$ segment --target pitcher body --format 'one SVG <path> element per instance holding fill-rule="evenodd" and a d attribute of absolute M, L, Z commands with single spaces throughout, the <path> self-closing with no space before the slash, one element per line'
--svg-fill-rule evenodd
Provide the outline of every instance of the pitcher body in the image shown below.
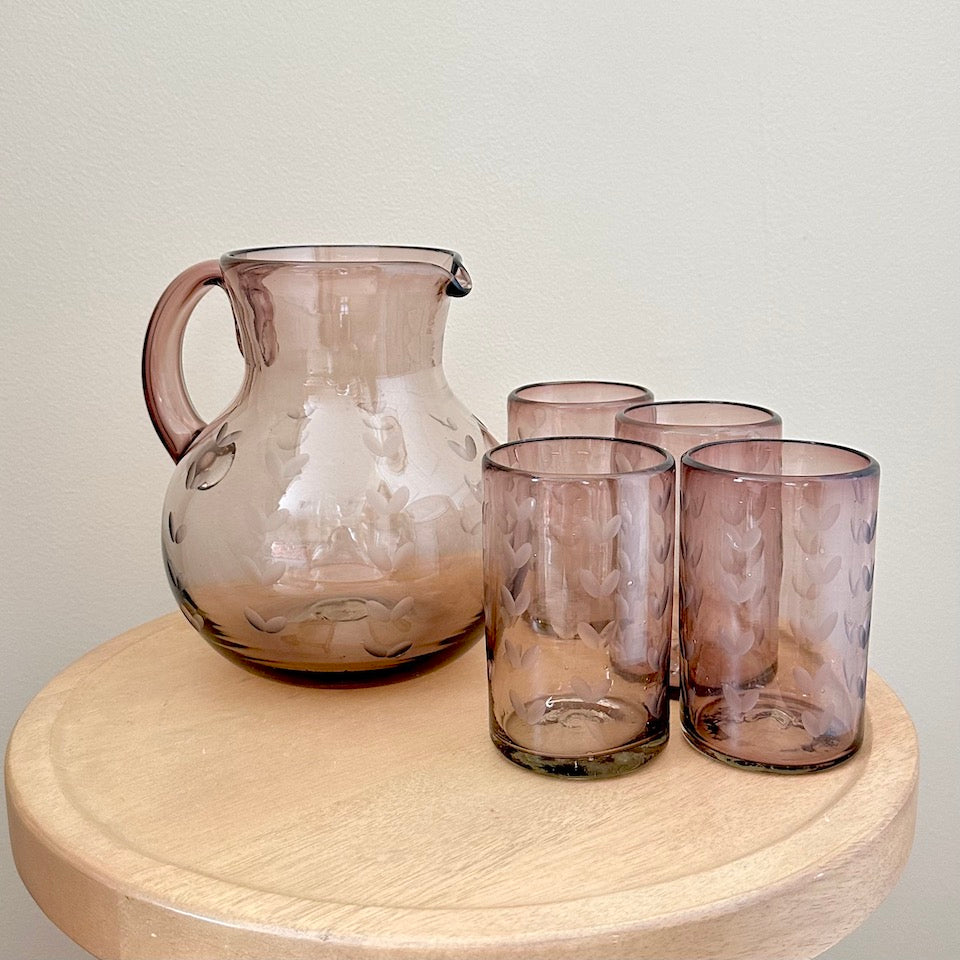
<path fill-rule="evenodd" d="M 219 652 L 247 667 L 279 677 L 328 684 L 366 684 L 424 672 L 462 651 L 482 631 L 480 456 L 495 441 L 453 395 L 442 372 L 442 343 L 449 298 L 470 292 L 470 279 L 455 253 L 431 249 L 376 247 L 290 247 L 235 252 L 189 269 L 170 285 L 152 317 L 144 352 L 144 386 L 151 418 L 177 465 L 162 510 L 162 553 L 170 585 L 184 615 Z M 244 382 L 234 403 L 209 425 L 197 416 L 183 386 L 179 363 L 183 329 L 193 306 L 209 285 L 223 285 L 230 298 L 245 364 Z"/>

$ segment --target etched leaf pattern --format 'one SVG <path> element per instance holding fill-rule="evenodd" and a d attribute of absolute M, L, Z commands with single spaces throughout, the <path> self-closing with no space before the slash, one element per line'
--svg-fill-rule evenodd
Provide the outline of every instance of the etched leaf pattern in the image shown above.
<path fill-rule="evenodd" d="M 681 496 L 681 524 L 680 565 L 683 571 L 679 590 L 680 618 L 687 641 L 687 657 L 694 682 L 707 688 L 737 690 L 749 686 L 775 657 L 777 621 L 776 614 L 776 580 L 779 568 L 779 554 L 769 546 L 778 542 L 772 535 L 779 518 L 771 509 L 766 489 L 758 483 L 744 482 L 729 485 L 708 498 L 708 488 L 699 476 L 694 476 Z"/>
<path fill-rule="evenodd" d="M 455 432 L 458 428 L 457 423 L 450 417 L 441 418 L 431 413 L 430 418 L 438 423 L 445 428 Z"/>
<path fill-rule="evenodd" d="M 603 522 L 588 517 L 583 519 L 581 526 L 586 540 L 596 543 L 600 543 L 611 540 L 618 533 L 622 526 L 623 519 L 619 513 Z"/>
<path fill-rule="evenodd" d="M 540 647 L 530 646 L 525 650 L 517 643 L 508 638 L 504 641 L 503 651 L 511 667 L 515 670 L 531 669 L 540 661 Z"/>
<path fill-rule="evenodd" d="M 400 513 L 408 503 L 410 496 L 409 489 L 405 486 L 400 486 L 391 493 L 387 490 L 382 491 L 373 489 L 368 490 L 366 495 L 367 501 L 375 513 L 385 517 L 394 516 Z"/>
<path fill-rule="evenodd" d="M 393 658 L 401 656 L 412 648 L 412 641 L 408 640 L 404 640 L 380 641 L 372 637 L 363 643 L 363 649 L 372 656 L 379 658 Z"/>
<path fill-rule="evenodd" d="M 577 633 L 583 643 L 588 647 L 595 650 L 599 650 L 615 641 L 618 629 L 617 621 L 611 620 L 598 631 L 593 625 L 583 622 L 577 623 Z"/>
<path fill-rule="evenodd" d="M 512 622 L 525 613 L 531 601 L 532 594 L 529 586 L 524 586 L 515 597 L 505 585 L 501 587 L 501 607 Z"/>
<path fill-rule="evenodd" d="M 214 437 L 206 442 L 193 454 L 185 478 L 186 489 L 201 491 L 212 489 L 226 477 L 232 466 L 237 452 L 236 442 L 240 435 L 240 431 L 229 431 L 226 421 L 219 429 Z"/>
<path fill-rule="evenodd" d="M 470 434 L 465 434 L 461 444 L 451 439 L 447 441 L 448 446 L 457 456 L 466 461 L 472 461 L 477 458 L 478 450 L 476 441 Z"/>
<path fill-rule="evenodd" d="M 268 619 L 264 618 L 260 613 L 250 608 L 245 608 L 243 612 L 248 622 L 257 630 L 265 633 L 274 634 L 283 630 L 287 622 L 285 617 L 281 616 L 275 616 Z"/>
<path fill-rule="evenodd" d="M 584 591 L 591 597 L 597 599 L 610 596 L 616 588 L 620 580 L 621 574 L 618 569 L 612 570 L 604 576 L 602 580 L 591 570 L 582 568 L 579 572 L 580 583 Z"/>
<path fill-rule="evenodd" d="M 240 558 L 241 565 L 251 580 L 262 585 L 272 585 L 280 581 L 286 570 L 286 565 L 282 562 L 269 559 L 255 559 L 249 556 Z"/>
<path fill-rule="evenodd" d="M 394 467 L 404 464 L 406 460 L 406 450 L 402 427 L 397 417 L 391 414 L 377 414 L 364 421 L 365 430 L 361 436 L 362 442 L 375 458 L 387 461 Z"/>
<path fill-rule="evenodd" d="M 365 605 L 367 614 L 370 619 L 375 621 L 397 623 L 409 618 L 414 609 L 415 601 L 412 596 L 407 596 L 390 607 L 383 603 L 373 600 L 367 600 Z"/>
<path fill-rule="evenodd" d="M 367 545 L 367 553 L 374 564 L 381 572 L 401 575 L 410 568 L 416 558 L 416 545 L 412 542 L 399 542 L 392 548 L 375 543 Z"/>
<path fill-rule="evenodd" d="M 736 659 L 741 657 L 754 647 L 755 638 L 752 630 L 735 625 L 736 626 L 719 626 L 716 631 L 716 636 L 718 640 L 728 657 Z"/>
<path fill-rule="evenodd" d="M 741 720 L 751 711 L 755 708 L 759 700 L 761 692 L 760 688 L 748 688 L 744 690 L 739 690 L 731 684 L 723 684 L 722 689 L 723 698 L 728 714 L 732 719 Z"/>
<path fill-rule="evenodd" d="M 799 694 L 812 705 L 802 712 L 803 729 L 816 741 L 827 736 L 835 737 L 848 733 L 859 715 L 865 674 L 869 598 L 864 606 L 861 599 L 872 590 L 872 546 L 876 530 L 876 512 L 864 517 L 855 507 L 843 526 L 839 523 L 844 507 L 840 491 L 832 491 L 823 483 L 809 483 L 801 489 L 793 535 L 803 553 L 790 582 L 796 598 L 790 629 L 801 649 L 821 650 L 826 659 L 812 677 L 804 667 L 795 667 L 794 678 Z M 840 574 L 847 560 L 846 578 Z M 860 558 L 870 555 L 869 565 Z"/>
<path fill-rule="evenodd" d="M 532 544 L 528 543 L 522 543 L 515 550 L 512 544 L 511 538 L 504 536 L 502 539 L 502 545 L 504 564 L 505 568 L 511 575 L 522 569 L 530 560 L 533 552 Z"/>
<path fill-rule="evenodd" d="M 178 545 L 182 543 L 186 534 L 186 526 L 183 524 L 177 524 L 174 520 L 173 513 L 168 511 L 167 528 L 167 533 L 172 543 Z"/>
<path fill-rule="evenodd" d="M 529 701 L 524 701 L 521 695 L 516 691 L 511 689 L 509 693 L 509 699 L 514 712 L 523 722 L 530 726 L 537 724 L 544 718 L 547 708 L 547 698 L 542 698 Z"/>
<path fill-rule="evenodd" d="M 588 703 L 600 701 L 611 691 L 612 681 L 609 676 L 587 678 L 574 675 L 569 682 L 570 688 L 574 695 L 582 701 Z"/>

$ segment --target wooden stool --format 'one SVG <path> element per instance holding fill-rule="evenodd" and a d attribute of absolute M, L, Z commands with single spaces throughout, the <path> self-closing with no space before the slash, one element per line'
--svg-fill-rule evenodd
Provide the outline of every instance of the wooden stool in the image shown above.
<path fill-rule="evenodd" d="M 675 714 L 672 740 L 662 755 L 631 775 L 607 781 L 568 782 L 539 776 L 507 763 L 488 741 L 484 661 L 480 645 L 434 674 L 392 685 L 351 691 L 292 687 L 243 672 L 210 650 L 177 613 L 143 625 L 94 649 L 52 681 L 28 706 L 10 739 L 5 776 L 14 857 L 24 883 L 51 920 L 98 958 L 217 958 L 376 958 L 493 960 L 591 958 L 786 958 L 814 957 L 860 924 L 892 888 L 907 858 L 914 832 L 918 761 L 915 731 L 901 703 L 875 673 L 868 681 L 866 741 L 856 757 L 835 769 L 802 777 L 739 771 L 708 759 L 684 744 Z"/>

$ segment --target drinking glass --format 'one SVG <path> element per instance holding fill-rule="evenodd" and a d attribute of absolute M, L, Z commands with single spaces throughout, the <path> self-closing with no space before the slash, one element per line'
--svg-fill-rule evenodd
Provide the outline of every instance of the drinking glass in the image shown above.
<path fill-rule="evenodd" d="M 770 409 L 750 404 L 721 401 L 681 400 L 677 401 L 661 401 L 629 407 L 616 416 L 616 436 L 660 445 L 670 452 L 678 464 L 687 450 L 703 443 L 728 439 L 759 437 L 779 438 L 781 434 L 781 417 Z M 675 601 L 671 646 L 670 695 L 675 698 L 679 696 L 680 670 L 678 619 L 679 603 Z M 674 589 L 679 590 L 678 568 L 680 555 L 678 550 L 675 554 Z M 677 476 L 678 486 L 681 478 L 678 468 Z"/>
<path fill-rule="evenodd" d="M 491 739 L 511 761 L 539 772 L 578 777 L 610 776 L 631 770 L 660 753 L 668 738 L 667 688 L 672 593 L 675 463 L 668 452 L 650 445 L 605 437 L 556 437 L 513 442 L 493 448 L 484 456 L 484 582 Z"/>
<path fill-rule="evenodd" d="M 737 765 L 799 773 L 831 766 L 851 756 L 861 745 L 873 585 L 879 466 L 871 456 L 845 447 L 807 441 L 756 439 L 708 444 L 687 452 L 682 459 L 680 640 L 682 651 L 682 719 L 686 740 L 706 754 Z"/>
<path fill-rule="evenodd" d="M 615 415 L 629 406 L 654 399 L 650 389 L 635 384 L 604 381 L 572 380 L 535 383 L 517 388 L 509 394 L 507 403 L 508 421 L 508 441 L 548 436 L 581 435 L 614 436 Z"/>

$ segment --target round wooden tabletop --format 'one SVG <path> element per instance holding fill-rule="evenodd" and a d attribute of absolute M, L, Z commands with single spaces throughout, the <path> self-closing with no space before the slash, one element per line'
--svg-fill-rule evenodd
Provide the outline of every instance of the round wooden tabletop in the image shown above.
<path fill-rule="evenodd" d="M 870 674 L 865 745 L 851 761 L 820 774 L 785 776 L 737 770 L 708 759 L 684 743 L 674 714 L 672 740 L 662 755 L 632 774 L 608 781 L 565 781 L 539 776 L 506 762 L 489 742 L 482 646 L 435 673 L 393 685 L 353 690 L 312 689 L 281 684 L 240 670 L 212 652 L 175 613 L 102 644 L 54 679 L 29 705 L 11 737 L 5 767 L 11 835 L 16 864 L 28 889 L 51 919 L 86 949 L 101 958 L 280 958 L 559 959 L 571 958 L 797 958 L 815 956 L 860 924 L 892 888 L 908 855 L 914 832 L 918 755 L 911 719 L 884 681 Z"/>

